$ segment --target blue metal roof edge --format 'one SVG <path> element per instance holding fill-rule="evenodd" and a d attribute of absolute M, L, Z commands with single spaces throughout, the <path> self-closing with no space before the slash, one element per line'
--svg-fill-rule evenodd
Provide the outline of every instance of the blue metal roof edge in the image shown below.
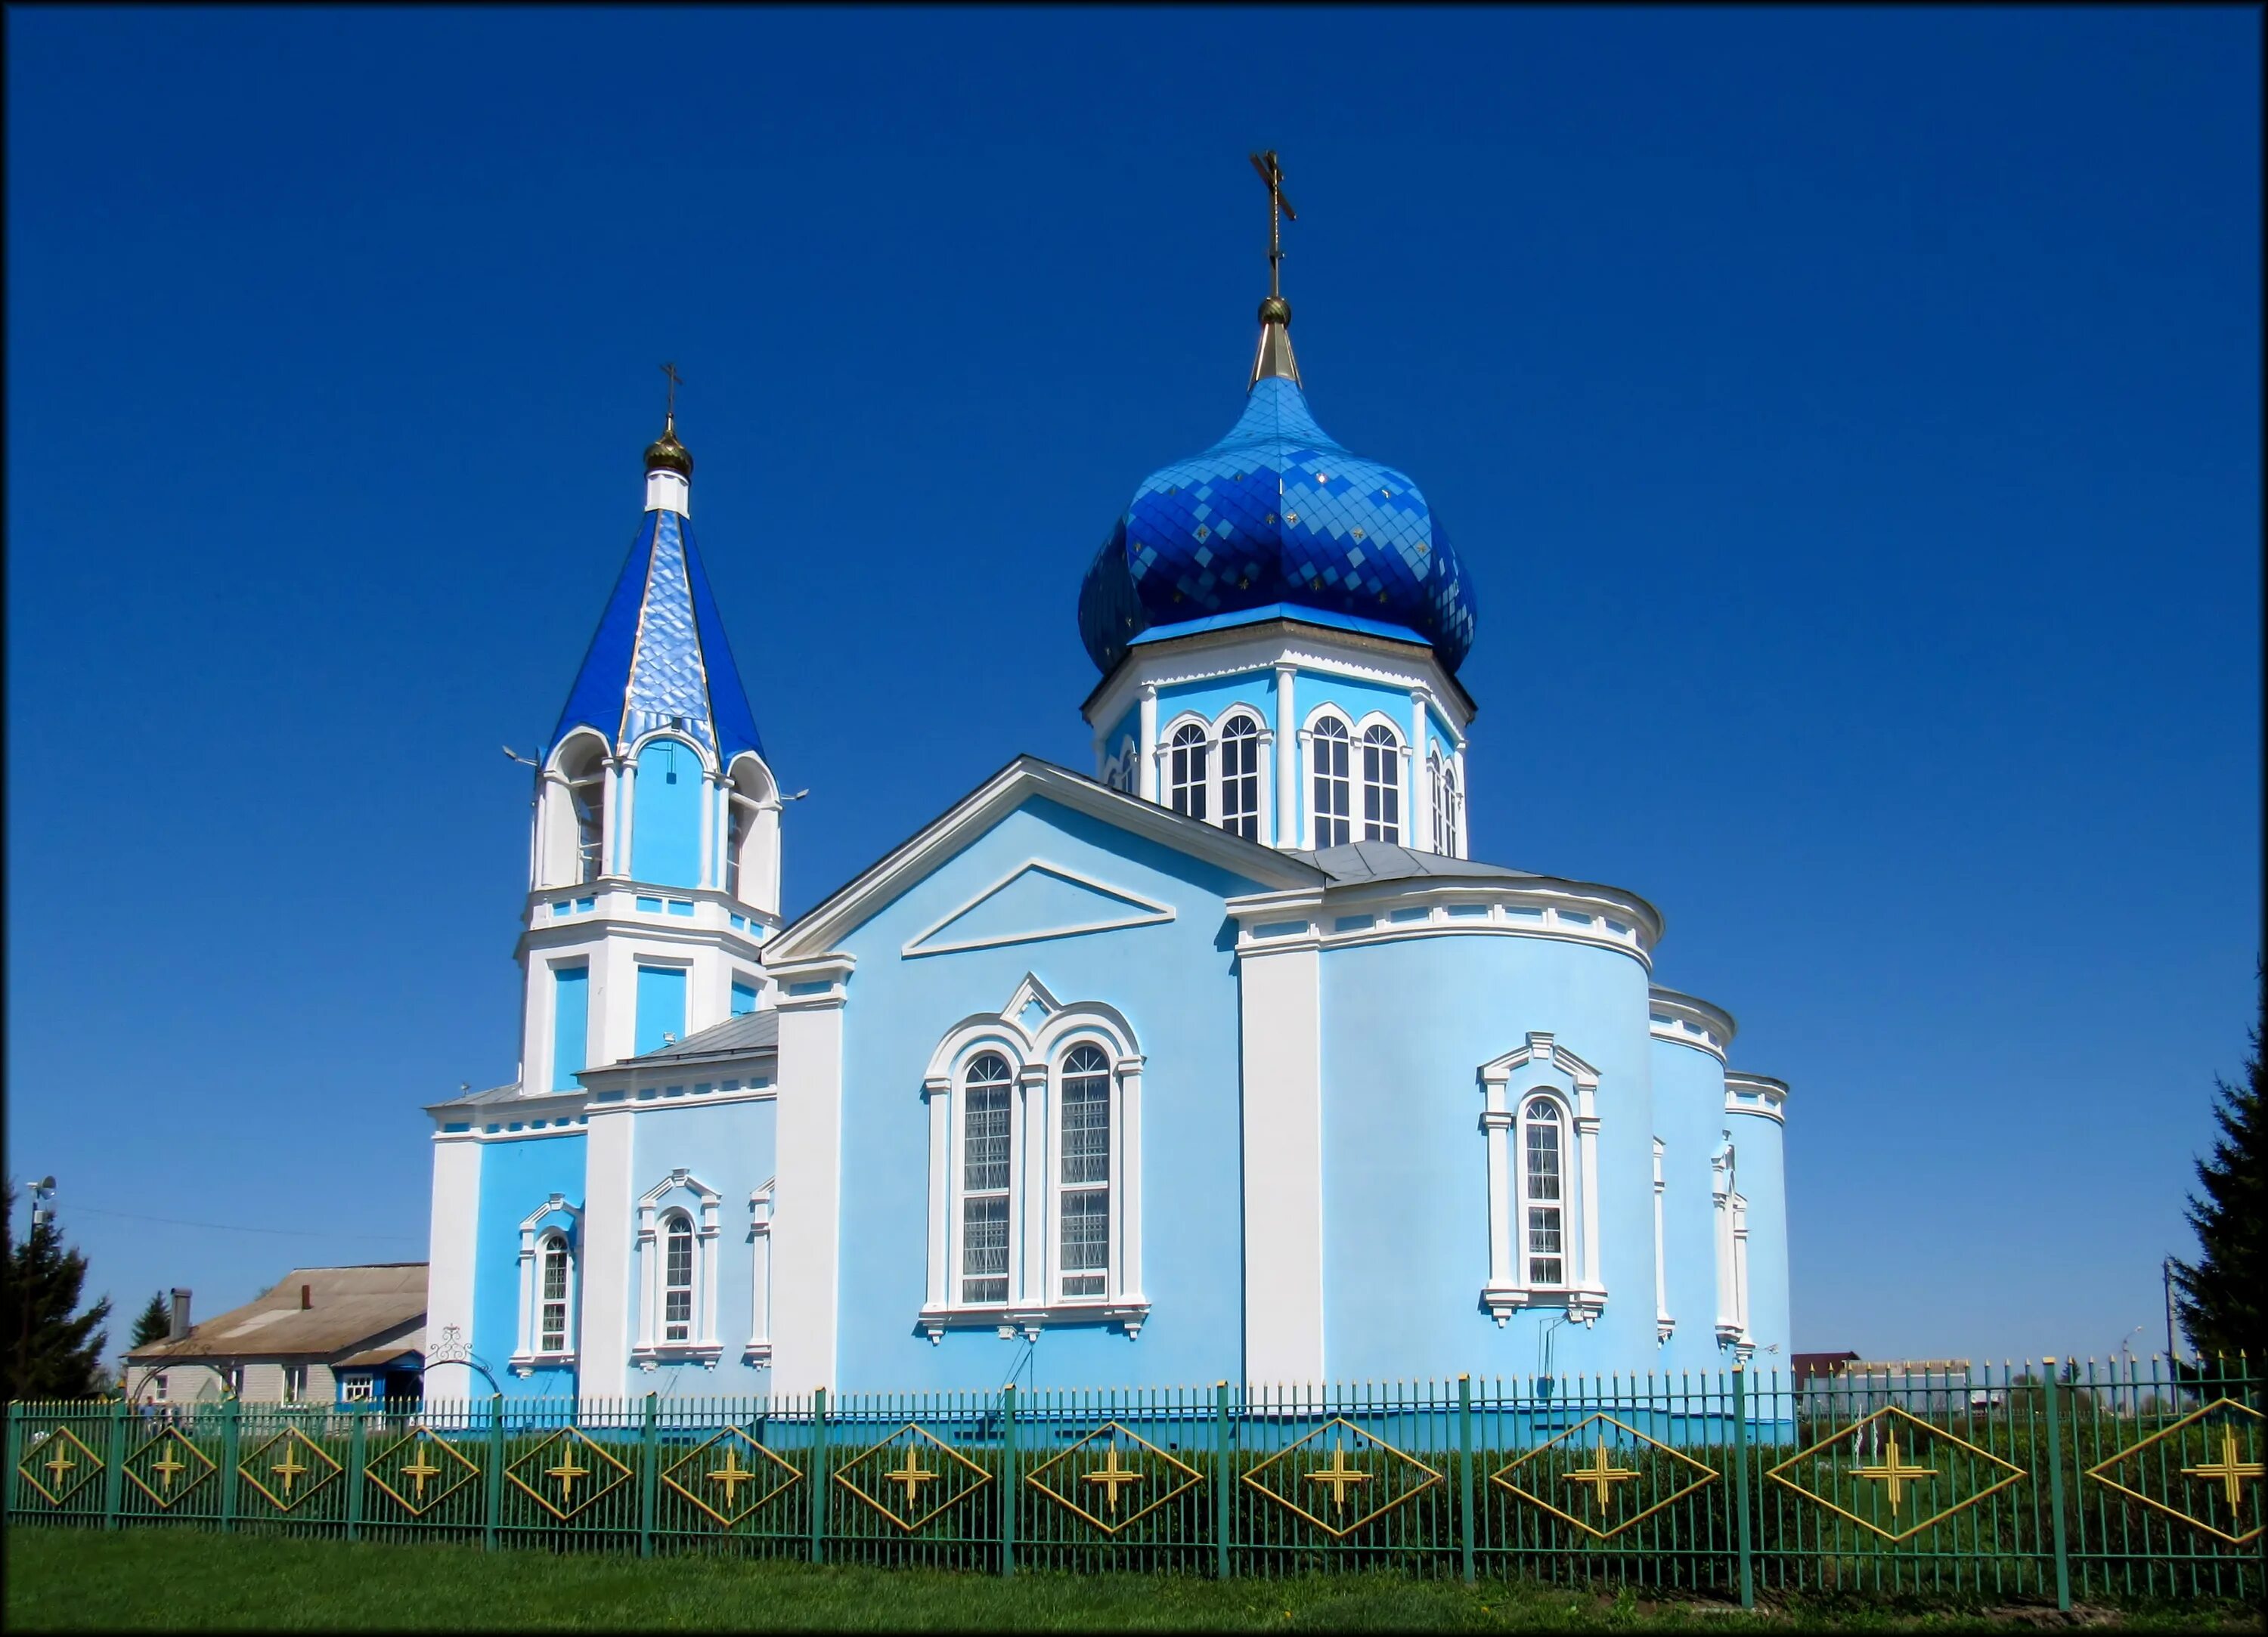
<path fill-rule="evenodd" d="M 1169 624 L 1153 625 L 1128 642 L 1130 647 L 1278 619 L 1281 619 L 1429 646 L 1428 640 L 1410 628 L 1297 604 L 1281 602 Z"/>

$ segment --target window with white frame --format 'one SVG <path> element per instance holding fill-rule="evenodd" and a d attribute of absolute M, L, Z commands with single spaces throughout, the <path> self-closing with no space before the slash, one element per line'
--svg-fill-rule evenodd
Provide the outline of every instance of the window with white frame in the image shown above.
<path fill-rule="evenodd" d="M 1351 742 L 1346 726 L 1336 718 L 1325 716 L 1316 723 L 1312 738 L 1314 848 L 1320 848 L 1346 844 L 1352 840 L 1350 763 Z"/>
<path fill-rule="evenodd" d="M 1201 820 L 1207 818 L 1209 745 L 1205 730 L 1194 723 L 1178 728 L 1170 738 L 1169 771 L 1169 804 L 1177 811 Z"/>
<path fill-rule="evenodd" d="M 1431 814 L 1431 840 L 1432 852 L 1445 855 L 1450 850 L 1446 843 L 1447 808 L 1444 782 L 1444 765 L 1438 750 L 1432 750 L 1427 755 L 1427 773 Z"/>
<path fill-rule="evenodd" d="M 1401 838 L 1401 745 L 1392 730 L 1382 725 L 1373 725 L 1366 730 L 1363 741 L 1363 839 L 1398 843 Z"/>
<path fill-rule="evenodd" d="M 342 1384 L 342 1401 L 351 1403 L 365 1403 L 372 1400 L 375 1378 L 367 1375 L 347 1377 Z"/>
<path fill-rule="evenodd" d="M 1481 1067 L 1478 1077 L 1486 1100 L 1480 1123 L 1485 1138 L 1490 1274 L 1483 1290 L 1483 1304 L 1500 1325 L 1522 1308 L 1538 1302 L 1565 1307 L 1570 1318 L 1589 1325 L 1603 1309 L 1607 1293 L 1599 1278 L 1597 1072 L 1543 1032 L 1533 1032 L 1525 1046 Z"/>
<path fill-rule="evenodd" d="M 1566 1283 L 1564 1235 L 1565 1196 L 1564 1163 L 1565 1149 L 1562 1109 L 1550 1097 L 1528 1098 L 1521 1117 L 1521 1150 L 1525 1159 L 1521 1200 L 1527 1264 L 1527 1281 L 1531 1288 L 1557 1288 Z"/>
<path fill-rule="evenodd" d="M 167 1400 L 169 1385 L 168 1377 L 166 1372 L 158 1372 L 151 1377 L 152 1387 L 151 1398 L 153 1402 L 163 1403 Z"/>
<path fill-rule="evenodd" d="M 520 1222 L 519 1337 L 509 1363 L 515 1373 L 525 1376 L 539 1366 L 572 1364 L 576 1347 L 576 1310 L 580 1210 L 568 1202 L 563 1193 L 552 1193 Z"/>
<path fill-rule="evenodd" d="M 565 1234 L 556 1230 L 547 1231 L 539 1241 L 540 1288 L 537 1348 L 545 1354 L 558 1354 L 568 1349 L 571 1253 Z"/>
<path fill-rule="evenodd" d="M 1139 1288 L 1138 1183 L 1141 1060 L 1123 1016 L 1095 1002 L 1064 1007 L 1028 975 L 998 1016 L 970 1019 L 941 1041 L 924 1084 L 931 1127 L 931 1227 L 928 1281 L 921 1322 L 934 1340 L 955 1324 L 983 1324 L 1034 1332 L 1049 1322 L 1111 1320 L 1136 1334 L 1149 1308 Z"/>
<path fill-rule="evenodd" d="M 637 1202 L 638 1339 L 631 1357 L 647 1370 L 666 1362 L 698 1362 L 713 1369 L 723 1350 L 716 1331 L 720 1195 L 681 1167 L 640 1196 Z"/>
<path fill-rule="evenodd" d="M 1440 811 L 1443 816 L 1441 830 L 1442 841 L 1440 849 L 1444 854 L 1454 856 L 1463 856 L 1463 804 L 1454 761 L 1444 761 Z"/>
<path fill-rule="evenodd" d="M 1260 729 L 1253 716 L 1241 714 L 1231 716 L 1223 726 L 1220 743 L 1221 826 L 1250 841 L 1260 839 Z"/>
<path fill-rule="evenodd" d="M 608 772 L 603 746 L 594 738 L 580 738 L 563 767 L 575 828 L 575 852 L 568 881 L 577 884 L 595 880 L 604 870 L 604 843 L 605 790 Z"/>
<path fill-rule="evenodd" d="M 304 1364 L 286 1364 L 282 1367 L 281 1397 L 284 1403 L 299 1403 L 306 1398 L 308 1368 Z"/>

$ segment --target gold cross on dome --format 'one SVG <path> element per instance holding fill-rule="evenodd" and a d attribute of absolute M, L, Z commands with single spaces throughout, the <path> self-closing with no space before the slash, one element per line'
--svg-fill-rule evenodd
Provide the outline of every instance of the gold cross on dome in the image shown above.
<path fill-rule="evenodd" d="M 1082 1481 L 1104 1486 L 1107 1496 L 1107 1509 L 1115 1514 L 1122 1489 L 1125 1485 L 1146 1482 L 1145 1475 L 1137 1470 L 1123 1467 L 1120 1464 L 1120 1453 L 1114 1442 L 1108 1450 L 1104 1466 L 1082 1475 Z"/>
<path fill-rule="evenodd" d="M 58 1442 L 53 1456 L 40 1464 L 50 1472 L 52 1483 L 60 1489 L 64 1472 L 79 1464 L 69 1457 L 66 1451 L 67 1446 Z"/>
<path fill-rule="evenodd" d="M 578 1466 L 573 1460 L 573 1451 L 569 1450 L 559 1464 L 546 1470 L 544 1475 L 556 1479 L 561 1486 L 563 1499 L 571 1500 L 573 1487 L 580 1478 L 589 1475 L 591 1470 Z"/>
<path fill-rule="evenodd" d="M 896 1482 L 902 1486 L 906 1506 L 910 1509 L 920 1485 L 935 1479 L 941 1475 L 938 1472 L 923 1468 L 919 1462 L 918 1448 L 908 1448 L 903 1466 L 883 1475 L 886 1481 Z"/>
<path fill-rule="evenodd" d="M 297 1462 L 295 1452 L 288 1442 L 284 1459 L 271 1466 L 271 1471 L 282 1479 L 284 1494 L 290 1495 L 297 1477 L 305 1473 L 309 1470 L 305 1464 Z"/>
<path fill-rule="evenodd" d="M 414 1461 L 401 1468 L 401 1475 L 411 1479 L 415 1484 L 418 1501 L 423 1501 L 427 1485 L 431 1479 L 438 1475 L 442 1469 L 430 1460 L 427 1450 L 422 1445 L 416 1450 Z"/>
<path fill-rule="evenodd" d="M 160 1457 L 151 1462 L 151 1471 L 161 1477 L 161 1488 L 169 1494 L 175 1475 L 188 1469 L 188 1464 L 180 1460 L 169 1445 Z"/>
<path fill-rule="evenodd" d="M 1334 1511 L 1344 1511 L 1347 1487 L 1369 1481 L 1371 1475 L 1346 1464 L 1346 1452 L 1343 1440 L 1333 1449 L 1331 1466 L 1307 1474 L 1308 1481 L 1329 1485 L 1333 1490 Z"/>
<path fill-rule="evenodd" d="M 666 362 L 659 367 L 669 381 L 666 422 L 666 425 L 674 427 L 674 392 L 681 383 L 681 378 L 677 372 L 674 362 Z"/>
<path fill-rule="evenodd" d="M 1904 1484 L 1911 1480 L 1931 1481 L 1938 1475 L 1931 1467 L 1901 1465 L 1896 1433 L 1894 1428 L 1887 1436 L 1887 1457 L 1883 1465 L 1870 1467 L 1862 1465 L 1855 1471 L 1861 1479 L 1886 1483 L 1893 1516 L 1898 1514 Z"/>
<path fill-rule="evenodd" d="M 737 1505 L 738 1486 L 754 1479 L 756 1474 L 737 1464 L 737 1448 L 728 1448 L 725 1464 L 721 1468 L 710 1471 L 704 1475 L 708 1479 L 723 1485 L 726 1490 L 728 1506 Z"/>
<path fill-rule="evenodd" d="M 2242 1503 L 2244 1481 L 2264 1478 L 2264 1464 L 2257 1462 L 2240 1463 L 2234 1428 L 2223 1425 L 2220 1460 L 2181 1469 L 2186 1477 L 2220 1483 L 2228 1506 L 2234 1516 Z"/>
<path fill-rule="evenodd" d="M 1616 1468 L 1610 1464 L 1606 1440 L 1601 1433 L 1592 1464 L 1562 1475 L 1565 1481 L 1592 1487 L 1596 1510 L 1602 1516 L 1609 1510 L 1610 1498 L 1618 1485 L 1636 1479 L 1638 1474 L 1634 1469 Z"/>

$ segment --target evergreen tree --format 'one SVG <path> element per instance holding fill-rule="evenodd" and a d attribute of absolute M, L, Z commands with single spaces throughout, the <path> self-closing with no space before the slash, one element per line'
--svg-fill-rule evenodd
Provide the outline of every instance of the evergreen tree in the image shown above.
<path fill-rule="evenodd" d="M 2268 1212 L 2268 1176 L 2264 1176 L 2260 1120 L 2264 1074 L 2262 1050 L 2263 1023 L 2268 1023 L 2268 984 L 2261 994 L 2262 1014 L 2250 1031 L 2251 1053 L 2242 1083 L 2233 1086 L 2217 1077 L 2214 1117 L 2220 1130 L 2211 1156 L 2196 1164 L 2203 1194 L 2191 1194 L 2186 1213 L 2202 1251 L 2197 1263 L 2174 1261 L 2177 1313 L 2191 1344 L 2204 1361 L 2244 1354 L 2256 1369 L 2268 1352 L 2268 1325 L 2264 1325 L 2263 1289 L 2268 1287 L 2268 1258 L 2264 1258 L 2264 1212 Z"/>
<path fill-rule="evenodd" d="M 85 1397 L 98 1392 L 107 1377 L 99 1361 L 109 1337 L 101 1327 L 111 1309 L 107 1296 L 83 1314 L 77 1314 L 86 1268 L 85 1256 L 65 1246 L 51 1222 L 35 1226 L 20 1244 L 12 1236 L 13 1183 L 0 1189 L 0 1395 L 12 1400 Z"/>
<path fill-rule="evenodd" d="M 135 1320 L 129 1336 L 129 1350 L 165 1340 L 171 1332 L 171 1318 L 170 1310 L 163 1293 L 154 1293 Z"/>

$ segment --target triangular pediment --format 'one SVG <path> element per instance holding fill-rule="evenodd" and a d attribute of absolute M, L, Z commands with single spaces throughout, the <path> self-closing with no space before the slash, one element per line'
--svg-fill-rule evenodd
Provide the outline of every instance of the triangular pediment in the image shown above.
<path fill-rule="evenodd" d="M 1035 859 L 1023 863 L 908 942 L 902 951 L 910 957 L 1003 946 L 1159 923 L 1174 919 L 1174 908 L 1129 889 L 1057 864 Z"/>

